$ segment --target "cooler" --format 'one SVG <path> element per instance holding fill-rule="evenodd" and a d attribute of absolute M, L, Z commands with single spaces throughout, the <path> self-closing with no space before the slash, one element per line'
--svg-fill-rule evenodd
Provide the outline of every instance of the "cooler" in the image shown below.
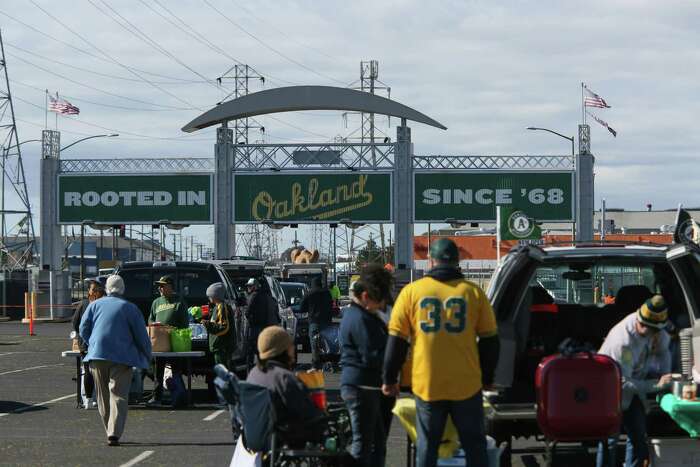
<path fill-rule="evenodd" d="M 567 356 L 559 354 L 544 358 L 537 367 L 535 378 L 537 394 L 537 419 L 539 426 L 546 438 L 556 441 L 602 440 L 619 433 L 622 418 L 621 405 L 621 377 L 618 365 L 609 356 L 582 352 Z"/>

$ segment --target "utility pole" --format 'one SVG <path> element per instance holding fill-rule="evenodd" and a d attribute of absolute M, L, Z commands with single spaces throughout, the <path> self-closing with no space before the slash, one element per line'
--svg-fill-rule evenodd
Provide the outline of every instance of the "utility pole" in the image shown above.
<path fill-rule="evenodd" d="M 366 225 L 352 229 L 352 237 L 350 241 L 349 253 L 351 256 L 366 246 L 368 237 L 372 237 L 374 233 L 378 233 L 380 238 L 380 254 L 375 258 L 368 258 L 369 263 L 380 259 L 384 265 L 387 259 L 385 253 L 385 233 L 383 224 L 379 224 L 378 226 Z M 386 91 L 388 99 L 390 98 L 391 88 L 379 80 L 379 65 L 377 60 L 360 61 L 360 76 L 359 87 L 355 87 L 355 89 L 373 94 L 377 91 Z M 370 145 L 370 151 L 373 164 L 376 164 L 376 151 L 374 145 L 376 141 L 375 113 L 361 113 L 362 122 L 360 130 L 361 132 L 360 139 L 361 143 Z M 382 140 L 389 137 L 385 136 Z"/>
<path fill-rule="evenodd" d="M 5 78 L 0 77 L 0 164 L 2 175 L 0 182 L 0 268 L 3 272 L 15 270 L 23 270 L 33 263 L 36 241 L 30 201 L 28 193 L 21 153 L 21 143 L 18 136 L 13 103 L 11 93 L 2 33 L 0 29 L 0 71 Z M 7 201 L 16 207 L 12 210 L 6 210 Z"/>
<path fill-rule="evenodd" d="M 255 256 L 262 259 L 277 260 L 278 232 L 264 225 L 256 224 L 251 224 L 243 227 L 243 241 L 248 255 Z M 249 65 L 243 64 L 235 64 L 217 80 L 221 85 L 224 80 L 234 80 L 234 90 L 225 97 L 222 101 L 239 98 L 248 95 L 251 81 L 257 81 L 263 86 L 265 82 L 265 78 Z M 264 138 L 265 128 L 254 119 L 247 117 L 234 121 L 234 143 L 238 152 L 238 145 L 249 145 L 250 130 L 258 130 Z M 257 153 L 252 153 L 251 158 L 259 157 Z M 235 225 L 232 235 L 235 239 Z M 235 248 L 232 254 L 236 254 Z"/>

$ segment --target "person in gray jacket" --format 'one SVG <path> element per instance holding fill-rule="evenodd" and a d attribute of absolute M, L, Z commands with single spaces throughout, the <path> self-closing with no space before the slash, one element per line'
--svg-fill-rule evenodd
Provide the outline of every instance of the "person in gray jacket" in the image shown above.
<path fill-rule="evenodd" d="M 266 387 L 271 391 L 272 401 L 275 410 L 277 426 L 282 429 L 282 441 L 294 446 L 304 446 L 305 442 L 310 441 L 316 442 L 320 440 L 324 426 L 324 414 L 312 401 L 307 389 L 291 370 L 294 365 L 294 342 L 290 335 L 280 326 L 269 326 L 260 332 L 257 343 L 259 356 L 256 366 L 249 373 L 246 381 L 255 384 Z"/>
<path fill-rule="evenodd" d="M 668 320 L 668 312 L 662 295 L 656 295 L 649 299 L 635 312 L 630 314 L 612 328 L 598 353 L 610 356 L 619 364 L 622 377 L 622 394 L 623 426 L 627 434 L 625 466 L 632 467 L 647 465 L 650 455 L 647 442 L 646 425 L 647 394 L 661 391 L 671 383 L 670 364 L 670 337 L 664 329 Z M 649 374 L 654 360 L 665 362 L 663 370 L 664 374 L 659 378 L 651 378 Z M 610 465 L 615 466 L 615 447 L 617 443 L 617 436 L 608 440 L 608 448 L 610 452 Z M 603 467 L 603 443 L 598 448 L 597 467 Z"/>

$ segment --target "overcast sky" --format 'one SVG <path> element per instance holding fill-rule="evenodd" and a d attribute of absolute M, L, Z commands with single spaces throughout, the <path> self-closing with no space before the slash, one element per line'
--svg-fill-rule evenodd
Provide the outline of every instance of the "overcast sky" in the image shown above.
<path fill-rule="evenodd" d="M 264 87 L 251 82 L 251 91 L 293 84 L 347 85 L 359 79 L 360 60 L 380 60 L 380 80 L 391 87 L 391 98 L 429 115 L 449 128 L 445 132 L 415 123 L 411 125 L 416 154 L 568 154 L 569 142 L 548 133 L 525 131 L 526 126 L 542 126 L 572 136 L 581 122 L 581 81 L 603 97 L 613 107 L 596 113 L 619 133 L 617 138 L 591 120 L 592 151 L 596 157 L 596 207 L 604 196 L 608 206 L 642 210 L 648 201 L 658 208 L 700 205 L 696 151 L 700 137 L 694 126 L 699 109 L 700 79 L 700 4 L 696 1 L 434 1 L 280 1 L 196 0 L 179 2 L 139 0 L 50 2 L 46 0 L 4 0 L 0 5 L 0 18 L 20 140 L 39 138 L 44 124 L 44 89 L 62 94 L 82 111 L 79 116 L 58 118 L 63 145 L 87 135 L 116 132 L 120 138 L 89 140 L 66 151 L 62 158 L 156 157 L 169 156 L 212 157 L 214 142 L 213 129 L 186 135 L 179 128 L 228 94 L 212 82 L 238 61 L 253 66 L 266 79 Z M 345 124 L 339 112 L 312 112 L 259 118 L 266 129 L 265 142 L 306 141 L 323 142 L 352 132 L 360 124 L 356 117 Z M 33 210 L 38 213 L 38 161 L 41 145 L 28 142 L 23 148 Z M 395 138 L 395 128 L 388 128 L 386 118 L 378 118 L 379 128 Z"/>

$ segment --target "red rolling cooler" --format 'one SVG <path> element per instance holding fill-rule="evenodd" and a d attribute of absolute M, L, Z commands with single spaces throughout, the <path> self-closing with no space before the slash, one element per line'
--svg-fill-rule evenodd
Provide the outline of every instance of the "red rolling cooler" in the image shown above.
<path fill-rule="evenodd" d="M 602 440 L 619 433 L 622 419 L 621 402 L 621 376 L 619 368 L 615 361 L 605 355 L 586 352 L 581 352 L 568 355 L 558 354 L 544 358 L 539 364 L 535 376 L 537 395 L 537 420 L 540 428 L 547 439 L 554 441 L 571 441 Z"/>

